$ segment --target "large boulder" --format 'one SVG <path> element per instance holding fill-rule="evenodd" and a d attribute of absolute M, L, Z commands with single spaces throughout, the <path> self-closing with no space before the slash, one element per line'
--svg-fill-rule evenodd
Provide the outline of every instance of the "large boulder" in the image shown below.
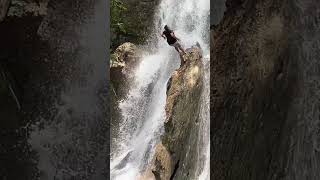
<path fill-rule="evenodd" d="M 154 158 L 153 172 L 157 180 L 167 180 L 171 178 L 178 179 L 192 179 L 196 168 L 194 163 L 197 158 L 196 150 L 193 146 L 197 141 L 199 124 L 198 126 L 201 97 L 203 85 L 202 75 L 203 77 L 202 53 L 200 47 L 195 46 L 187 50 L 187 54 L 184 57 L 185 63 L 181 68 L 174 72 L 168 85 L 167 100 L 165 110 L 166 110 L 165 131 L 162 137 L 162 144 L 157 146 Z"/>
<path fill-rule="evenodd" d="M 113 95 L 119 100 L 120 97 L 124 98 L 133 79 L 134 70 L 139 63 L 142 54 L 138 47 L 132 43 L 126 42 L 118 47 L 111 56 L 110 63 L 110 79 L 112 87 Z"/>
<path fill-rule="evenodd" d="M 133 81 L 134 70 L 139 63 L 142 54 L 139 49 L 136 45 L 132 43 L 126 42 L 118 47 L 111 56 L 110 63 L 110 78 L 111 100 L 111 129 L 111 139 L 115 139 L 112 137 L 116 137 L 118 132 L 117 130 L 119 125 L 119 121 L 121 116 L 119 106 L 118 108 L 119 101 L 125 98 Z"/>
<path fill-rule="evenodd" d="M 129 42 L 125 42 L 127 43 L 124 43 L 118 47 L 116 49 L 111 56 L 110 64 L 111 72 L 111 77 L 112 75 L 114 79 L 116 77 L 114 76 L 113 75 L 113 71 L 117 69 L 121 69 L 121 70 L 124 75 L 132 73 L 134 69 L 138 63 L 141 57 L 141 52 L 135 44 Z"/>
<path fill-rule="evenodd" d="M 154 175 L 156 180 L 163 180 L 170 179 L 171 176 L 173 171 L 172 166 L 172 159 L 170 154 L 165 146 L 161 143 L 156 146 L 156 153 L 155 151 L 156 156 L 154 158 L 153 164 L 152 171 Z"/>

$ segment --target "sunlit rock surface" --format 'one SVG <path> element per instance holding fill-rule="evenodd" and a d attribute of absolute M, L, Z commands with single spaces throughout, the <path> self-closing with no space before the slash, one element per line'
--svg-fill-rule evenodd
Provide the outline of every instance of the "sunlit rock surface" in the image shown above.
<path fill-rule="evenodd" d="M 162 138 L 162 144 L 157 147 L 153 169 L 153 172 L 157 180 L 166 180 L 171 178 L 178 179 L 194 179 L 193 174 L 196 168 L 194 163 L 197 157 L 196 148 L 192 147 L 196 144 L 198 135 L 198 127 L 200 104 L 200 97 L 203 86 L 202 78 L 203 74 L 202 57 L 201 49 L 195 46 L 187 50 L 187 54 L 184 56 L 185 64 L 173 73 L 168 85 L 166 108 L 165 131 Z"/>

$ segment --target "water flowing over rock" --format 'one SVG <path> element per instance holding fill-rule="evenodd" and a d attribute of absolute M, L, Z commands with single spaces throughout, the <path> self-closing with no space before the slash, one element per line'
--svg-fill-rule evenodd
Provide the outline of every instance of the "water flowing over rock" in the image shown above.
<path fill-rule="evenodd" d="M 185 64 L 179 69 L 175 71 L 171 78 L 171 81 L 167 93 L 166 112 L 165 131 L 162 137 L 162 146 L 161 144 L 157 146 L 154 162 L 153 172 L 157 180 L 182 179 L 195 179 L 194 174 L 196 169 L 195 164 L 197 157 L 197 150 L 192 146 L 196 144 L 198 136 L 202 136 L 198 134 L 199 122 L 199 115 L 201 99 L 200 97 L 202 92 L 203 84 L 203 69 L 201 48 L 194 47 L 187 50 L 187 54 L 184 56 Z"/>
<path fill-rule="evenodd" d="M 123 99 L 128 94 L 129 88 L 133 81 L 133 72 L 139 63 L 141 59 L 142 54 L 138 47 L 132 43 L 126 42 L 118 47 L 111 56 L 110 71 L 110 78 L 111 100 L 111 128 L 112 132 L 111 139 L 115 137 L 117 132 L 116 129 L 118 129 L 120 116 L 119 101 Z"/>
<path fill-rule="evenodd" d="M 209 179 L 209 169 L 209 113 L 209 102 L 203 101 L 209 99 L 209 83 L 204 83 L 203 79 L 208 79 L 209 65 L 209 10 L 210 0 L 161 0 L 155 9 L 152 30 L 143 49 L 142 61 L 132 75 L 134 77 L 127 96 L 118 104 L 121 111 L 118 131 L 119 135 L 112 141 L 116 143 L 112 148 L 110 168 L 112 180 L 136 179 L 169 179 L 174 177 L 188 179 Z M 186 50 L 189 54 L 184 57 L 190 61 L 183 64 L 174 48 L 170 47 L 160 35 L 166 23 L 172 28 L 181 41 L 182 48 L 191 48 Z M 184 126 L 178 126 L 178 120 L 171 120 L 171 117 L 166 118 L 166 114 L 171 114 L 172 118 L 185 122 L 185 125 L 190 126 L 189 116 L 197 117 L 196 126 L 189 131 L 195 138 L 189 138 L 184 132 Z M 171 151 L 173 140 L 183 144 L 184 149 L 173 149 L 178 151 L 191 153 L 187 156 L 190 161 L 183 158 L 181 152 L 175 152 L 175 156 Z M 178 104 L 179 113 L 172 111 L 166 101 Z M 182 137 L 174 132 L 167 132 L 173 121 Z M 172 139 L 167 142 L 160 136 L 164 133 L 172 133 Z M 188 103 L 188 111 L 183 113 L 181 107 Z M 190 59 L 202 59 L 202 52 L 206 58 L 194 62 Z M 182 67 L 176 71 L 180 63 Z M 154 156 L 155 152 L 159 156 Z M 138 28 L 139 31 L 144 28 Z M 182 85 L 178 83 L 186 83 Z"/>

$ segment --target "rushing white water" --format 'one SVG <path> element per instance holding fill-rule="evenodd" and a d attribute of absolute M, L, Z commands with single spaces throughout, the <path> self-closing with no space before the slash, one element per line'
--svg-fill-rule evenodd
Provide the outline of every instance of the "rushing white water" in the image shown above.
<path fill-rule="evenodd" d="M 201 95 L 201 108 L 199 116 L 200 116 L 200 123 L 198 133 L 198 143 L 197 148 L 198 156 L 196 176 L 200 180 L 209 180 L 210 178 L 210 61 L 209 57 L 205 57 L 203 60 L 204 68 L 204 74 L 203 78 L 204 86 L 203 91 Z"/>
<path fill-rule="evenodd" d="M 182 40 L 182 45 L 187 48 L 199 41 L 205 56 L 209 55 L 209 26 L 210 0 L 162 0 L 159 6 L 155 19 L 156 26 L 154 31 L 157 32 L 157 38 L 150 38 L 156 40 L 149 46 L 156 48 L 152 50 L 152 54 L 145 55 L 134 75 L 135 79 L 134 86 L 132 86 L 126 99 L 119 104 L 122 116 L 119 130 L 119 134 L 116 140 L 116 145 L 112 145 L 111 161 L 110 168 L 112 180 L 135 180 L 147 167 L 151 160 L 154 153 L 155 146 L 160 140 L 160 136 L 163 131 L 163 126 L 165 117 L 166 87 L 167 82 L 173 71 L 179 67 L 180 60 L 177 52 L 171 47 L 166 44 L 165 40 L 159 36 L 165 24 L 172 28 L 175 32 L 176 36 Z M 206 84 L 203 92 L 201 96 L 202 100 L 202 109 L 199 115 L 202 120 L 200 126 L 199 135 L 198 152 L 199 156 L 197 164 L 197 177 L 202 180 L 209 179 L 209 123 L 209 82 L 208 78 L 209 70 L 209 58 L 204 58 L 205 73 L 204 79 Z"/>

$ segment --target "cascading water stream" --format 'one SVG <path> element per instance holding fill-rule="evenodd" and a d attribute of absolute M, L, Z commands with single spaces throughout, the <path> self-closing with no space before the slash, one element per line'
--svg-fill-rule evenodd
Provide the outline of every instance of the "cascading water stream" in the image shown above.
<path fill-rule="evenodd" d="M 205 57 L 203 60 L 204 68 L 204 73 L 203 77 L 204 87 L 201 96 L 201 108 L 199 116 L 200 116 L 200 123 L 198 133 L 198 143 L 197 147 L 198 157 L 196 168 L 197 167 L 196 175 L 195 176 L 200 180 L 209 180 L 210 178 L 210 61 L 209 57 Z"/>
<path fill-rule="evenodd" d="M 171 47 L 169 47 L 159 34 L 165 24 L 169 25 L 175 32 L 175 34 L 182 40 L 182 44 L 186 49 L 197 42 L 201 45 L 205 57 L 208 57 L 209 51 L 209 24 L 210 0 L 162 0 L 159 6 L 158 11 L 155 17 L 156 27 L 154 27 L 159 36 L 149 47 L 156 47 L 151 55 L 145 55 L 134 75 L 135 81 L 128 94 L 127 98 L 119 104 L 122 116 L 118 136 L 116 140 L 116 145 L 112 145 L 111 162 L 110 167 L 112 180 L 135 180 L 148 166 L 153 156 L 155 147 L 160 140 L 160 136 L 163 131 L 163 126 L 165 117 L 166 89 L 167 82 L 174 70 L 178 68 L 180 62 L 178 53 Z M 208 117 L 209 105 L 208 101 L 209 95 L 209 88 L 208 81 L 209 68 L 205 67 L 205 71 L 204 79 L 206 84 L 201 96 L 203 102 L 199 116 L 202 121 L 200 126 L 199 135 L 198 151 L 199 155 L 197 174 L 199 180 L 209 179 L 209 168 L 208 164 L 209 154 L 209 115 Z M 208 66 L 209 63 L 204 61 L 204 66 Z M 208 58 L 204 58 L 208 62 Z"/>

